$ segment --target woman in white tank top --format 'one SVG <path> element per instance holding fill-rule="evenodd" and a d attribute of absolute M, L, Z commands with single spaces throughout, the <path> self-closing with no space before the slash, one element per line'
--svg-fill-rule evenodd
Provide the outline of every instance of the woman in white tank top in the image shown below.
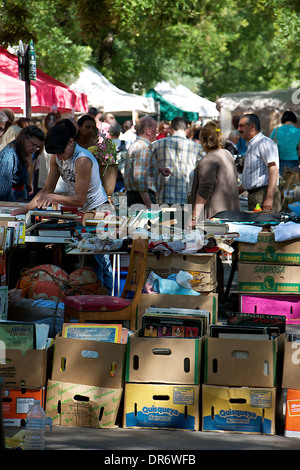
<path fill-rule="evenodd" d="M 69 194 L 71 195 L 75 194 L 75 183 L 76 179 L 75 164 L 77 159 L 81 157 L 88 157 L 92 162 L 91 182 L 89 187 L 85 204 L 78 210 L 83 211 L 87 211 L 95 209 L 107 201 L 107 197 L 101 181 L 98 162 L 90 151 L 76 144 L 75 145 L 74 152 L 71 158 L 67 160 L 61 160 L 56 157 L 56 161 L 58 168 L 60 174 L 68 189 Z"/>

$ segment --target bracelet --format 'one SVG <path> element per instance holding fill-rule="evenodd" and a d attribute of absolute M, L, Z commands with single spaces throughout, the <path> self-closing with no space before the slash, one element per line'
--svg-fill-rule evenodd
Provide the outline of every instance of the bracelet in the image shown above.
<path fill-rule="evenodd" d="M 197 220 L 197 217 L 196 216 L 192 216 L 192 220 L 195 221 Z"/>

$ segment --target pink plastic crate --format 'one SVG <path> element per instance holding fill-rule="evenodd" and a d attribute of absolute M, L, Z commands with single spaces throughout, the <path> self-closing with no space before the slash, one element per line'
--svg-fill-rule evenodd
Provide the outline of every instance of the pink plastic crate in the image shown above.
<path fill-rule="evenodd" d="M 286 324 L 300 324 L 300 295 L 255 295 L 240 295 L 240 313 L 256 313 L 261 314 L 284 315 L 286 318 Z"/>

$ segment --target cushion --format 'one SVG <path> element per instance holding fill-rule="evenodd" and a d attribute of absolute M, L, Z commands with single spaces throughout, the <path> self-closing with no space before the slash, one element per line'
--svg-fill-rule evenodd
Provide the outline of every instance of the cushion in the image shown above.
<path fill-rule="evenodd" d="M 112 311 L 121 310 L 127 307 L 131 303 L 129 300 L 118 297 L 102 295 L 82 295 L 80 296 L 67 296 L 65 299 L 65 307 L 68 307 L 78 311 Z"/>
<path fill-rule="evenodd" d="M 96 283 L 97 281 L 97 277 L 94 271 L 91 267 L 81 267 L 72 272 L 69 276 L 69 282 L 74 285 L 87 284 Z"/>
<path fill-rule="evenodd" d="M 107 289 L 102 286 L 100 282 L 97 278 L 97 276 L 92 267 L 81 267 L 72 272 L 69 277 L 69 287 L 66 293 L 67 296 L 77 295 L 94 294 L 104 295 L 108 293 Z"/>
<path fill-rule="evenodd" d="M 23 271 L 16 287 L 21 289 L 21 297 L 36 299 L 46 299 L 56 301 L 64 297 L 63 289 L 68 280 L 68 275 L 62 268 L 49 264 L 45 264 L 29 269 Z"/>

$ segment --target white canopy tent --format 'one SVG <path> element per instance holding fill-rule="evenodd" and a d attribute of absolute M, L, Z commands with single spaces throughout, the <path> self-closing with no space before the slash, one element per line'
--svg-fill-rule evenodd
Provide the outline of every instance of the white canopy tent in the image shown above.
<path fill-rule="evenodd" d="M 250 92 L 245 92 L 225 94 L 220 97 L 217 102 L 220 110 L 220 118 L 222 130 L 225 134 L 229 133 L 231 129 L 231 120 L 233 115 L 240 115 L 247 113 L 253 113 L 258 115 L 261 121 L 262 132 L 269 136 L 274 127 L 279 126 L 282 114 L 285 110 L 291 110 L 297 115 L 299 127 L 300 109 L 300 88 L 290 88 L 277 90 Z"/>
<path fill-rule="evenodd" d="M 198 113 L 200 118 L 217 118 L 219 115 L 219 111 L 218 111 L 215 103 L 198 95 L 194 93 L 188 88 L 183 85 L 176 85 L 172 82 L 163 81 L 154 86 L 155 91 L 161 95 L 165 100 L 183 110 L 189 112 L 194 112 Z"/>
<path fill-rule="evenodd" d="M 128 116 L 132 115 L 132 119 L 135 123 L 135 117 L 137 113 L 143 115 L 156 114 L 155 104 L 154 99 L 126 92 L 118 88 L 106 79 L 94 66 L 88 66 L 81 72 L 79 78 L 69 87 L 72 89 L 86 94 L 88 98 L 88 105 L 99 108 L 103 113 L 110 112 L 117 116 Z"/>

